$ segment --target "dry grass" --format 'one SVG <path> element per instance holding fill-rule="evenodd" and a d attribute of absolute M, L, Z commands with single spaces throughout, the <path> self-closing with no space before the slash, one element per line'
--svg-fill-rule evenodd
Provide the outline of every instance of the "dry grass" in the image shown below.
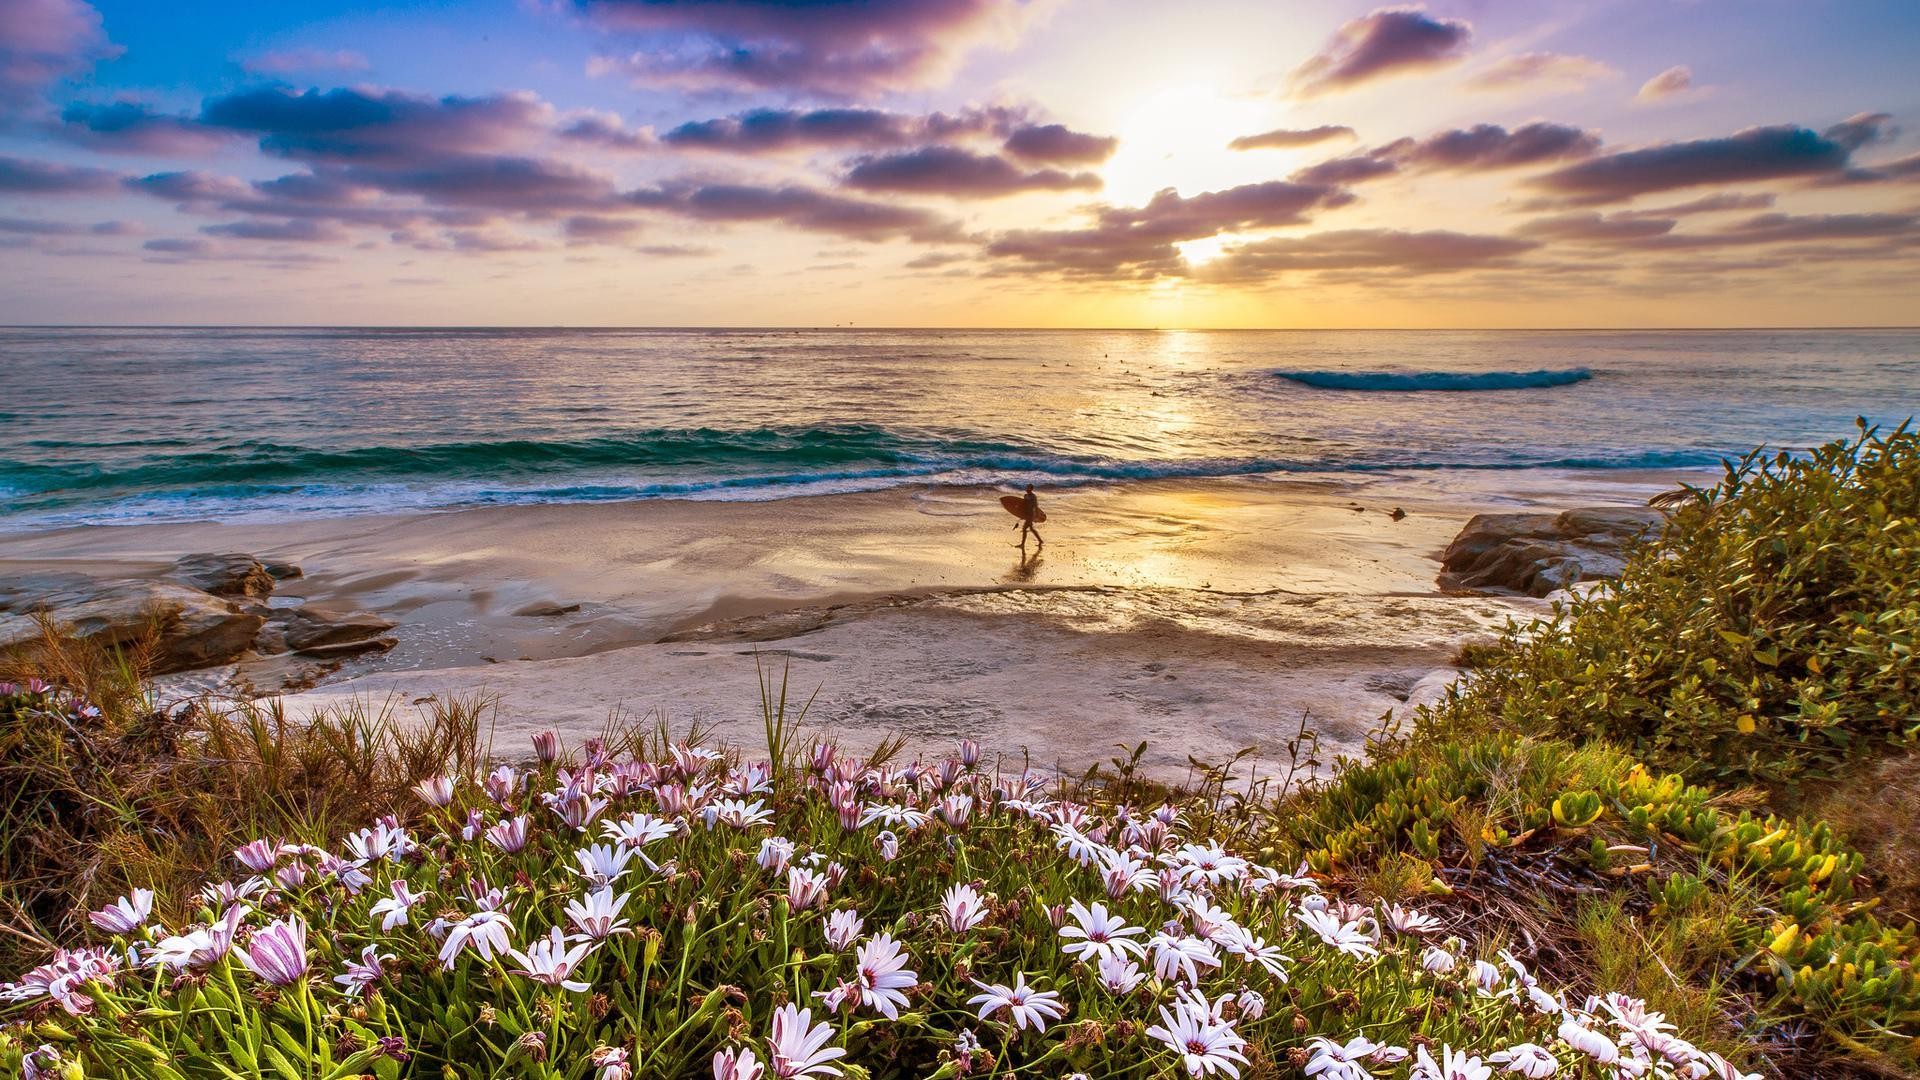
<path fill-rule="evenodd" d="M 491 703 L 481 699 L 437 702 L 424 725 L 399 726 L 386 708 L 350 707 L 302 721 L 289 718 L 277 704 L 200 699 L 169 710 L 159 708 L 141 680 L 141 651 L 102 650 L 62 637 L 50 628 L 38 647 L 0 667 L 0 679 L 22 682 L 31 676 L 76 693 L 98 707 L 98 716 L 40 707 L 27 694 L 0 698 L 0 943 L 0 967 L 15 968 L 73 934 L 84 913 L 135 887 L 153 887 L 164 896 L 182 896 L 217 869 L 232 849 L 262 834 L 324 837 L 387 812 L 409 817 L 415 804 L 405 793 L 418 780 L 446 771 L 470 769 L 482 762 L 481 722 Z"/>
<path fill-rule="evenodd" d="M 1920 919 L 1920 811 L 1920 753 L 1908 753 L 1889 758 L 1838 783 L 1809 802 L 1808 816 L 1825 819 L 1846 835 L 1866 857 L 1866 867 L 1875 880 L 1875 894 L 1881 898 L 1883 918 L 1902 922 Z"/>

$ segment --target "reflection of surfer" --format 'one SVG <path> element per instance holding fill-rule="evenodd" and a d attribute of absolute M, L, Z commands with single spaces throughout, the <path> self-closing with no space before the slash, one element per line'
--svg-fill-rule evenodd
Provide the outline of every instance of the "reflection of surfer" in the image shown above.
<path fill-rule="evenodd" d="M 1024 549 L 1029 532 L 1040 546 L 1044 546 L 1044 540 L 1034 526 L 1036 521 L 1046 520 L 1040 510 L 1036 494 L 1032 485 L 1028 483 L 1022 500 L 1021 529 L 1020 546 Z"/>

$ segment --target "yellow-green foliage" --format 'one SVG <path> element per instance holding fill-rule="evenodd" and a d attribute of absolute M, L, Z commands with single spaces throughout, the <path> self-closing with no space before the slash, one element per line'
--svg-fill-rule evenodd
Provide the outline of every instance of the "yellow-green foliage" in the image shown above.
<path fill-rule="evenodd" d="M 1368 764 L 1353 764 L 1277 818 L 1273 846 L 1294 849 L 1318 872 L 1357 871 L 1409 851 L 1444 865 L 1465 866 L 1503 849 L 1548 850 L 1666 923 L 1687 917 L 1694 937 L 1722 940 L 1725 947 L 1711 978 L 1738 971 L 1765 979 L 1785 1006 L 1799 1008 L 1851 1038 L 1868 1038 L 1920 1024 L 1920 992 L 1910 967 L 1920 950 L 1912 924 L 1885 925 L 1872 913 L 1876 901 L 1855 897 L 1854 880 L 1863 862 L 1826 824 L 1725 809 L 1715 803 L 1712 791 L 1674 774 L 1658 776 L 1623 752 L 1600 743 L 1577 748 L 1560 741 L 1496 734 L 1455 741 L 1414 743 Z"/>
<path fill-rule="evenodd" d="M 1920 728 L 1920 673 L 1913 651 L 1920 624 L 1920 435 L 1903 428 L 1884 436 L 1870 430 L 1796 458 L 1751 456 L 1675 510 L 1665 535 L 1636 554 L 1617 584 L 1560 606 L 1549 620 L 1509 631 L 1503 648 L 1480 655 L 1471 684 L 1419 718 L 1422 731 L 1441 736 L 1464 731 L 1518 730 L 1613 740 L 1656 768 L 1679 771 L 1696 780 L 1716 779 L 1782 786 L 1833 774 L 1847 761 L 1912 742 Z"/>

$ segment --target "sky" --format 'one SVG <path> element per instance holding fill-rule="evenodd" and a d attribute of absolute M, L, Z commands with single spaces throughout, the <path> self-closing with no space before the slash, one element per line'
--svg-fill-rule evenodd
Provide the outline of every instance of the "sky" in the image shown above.
<path fill-rule="evenodd" d="M 1916 325 L 1920 314 L 1920 7 L 1912 0 L 1438 0 L 1424 5 L 1266 0 L 484 0 L 462 3 L 0 0 L 0 322 L 108 324 L 1288 327 L 1626 327 Z"/>

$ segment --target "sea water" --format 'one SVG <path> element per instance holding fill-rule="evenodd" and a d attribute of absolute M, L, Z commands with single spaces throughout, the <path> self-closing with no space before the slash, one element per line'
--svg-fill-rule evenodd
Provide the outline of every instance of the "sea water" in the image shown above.
<path fill-rule="evenodd" d="M 1856 416 L 1890 427 L 1920 412 L 1920 330 L 1486 332 L 1478 331 L 1159 331 L 0 328 L 0 529 L 149 521 L 260 519 L 496 504 L 677 498 L 758 500 L 911 484 L 1035 483 L 1046 487 L 1155 478 L 1430 470 L 1707 468 L 1760 446 L 1792 450 L 1853 434 Z"/>

